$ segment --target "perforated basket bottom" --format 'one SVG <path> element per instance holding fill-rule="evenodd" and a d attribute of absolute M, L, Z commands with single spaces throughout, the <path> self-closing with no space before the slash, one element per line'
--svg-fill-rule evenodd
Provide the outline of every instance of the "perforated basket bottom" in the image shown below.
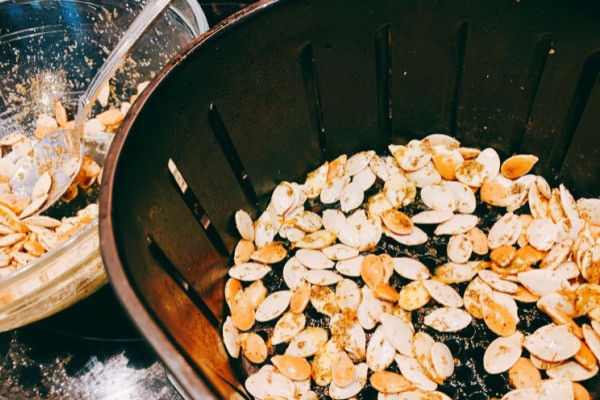
<path fill-rule="evenodd" d="M 500 398 L 512 389 L 508 382 L 508 372 L 492 376 L 483 369 L 483 357 L 486 349 L 497 336 L 488 329 L 484 321 L 473 318 L 473 322 L 466 328 L 456 333 L 441 333 L 424 325 L 423 318 L 434 309 L 440 307 L 433 299 L 421 309 L 412 312 L 412 321 L 416 332 L 423 331 L 432 336 L 435 340 L 447 344 L 457 362 L 454 374 L 437 389 L 454 399 L 486 400 L 495 397 Z M 449 236 L 437 236 L 432 233 L 436 225 L 422 225 L 421 227 L 429 236 L 428 242 L 422 245 L 409 247 L 401 245 L 384 235 L 374 254 L 386 253 L 393 257 L 409 257 L 419 260 L 427 266 L 432 274 L 436 267 L 450 261 L 446 255 L 446 248 Z M 553 321 L 533 304 L 518 303 L 520 322 L 517 329 L 527 334 Z M 475 213 L 480 219 L 478 226 L 487 234 L 493 223 L 505 213 L 504 209 L 487 205 L 477 198 L 478 207 Z M 282 275 L 284 261 L 279 265 L 273 266 L 272 271 L 262 279 L 269 293 L 280 290 L 288 290 Z M 262 365 L 253 365 L 241 355 L 239 359 L 231 359 L 233 368 L 241 382 L 245 382 L 246 378 L 259 370 Z M 306 309 L 307 321 L 306 326 L 329 328 L 329 317 L 319 313 L 309 304 Z M 257 322 L 251 331 L 261 335 L 265 340 L 271 336 L 276 320 L 266 323 Z M 592 399 L 600 398 L 600 378 L 597 377 L 582 383 L 589 391 Z M 427 209 L 417 194 L 416 201 L 402 210 L 411 216 Z M 357 399 L 377 399 L 377 393 L 368 382 Z M 394 273 L 389 283 L 398 291 L 410 281 Z M 330 399 L 327 389 L 313 384 L 311 389 L 318 394 L 320 399 Z M 284 353 L 287 343 L 270 347 L 268 362 L 271 356 Z M 319 203 L 309 203 L 307 209 L 318 212 L 326 208 L 333 208 Z M 451 284 L 462 296 L 468 283 Z M 367 192 L 365 197 L 379 191 L 382 187 L 374 187 Z M 400 373 L 395 361 L 387 370 Z M 483 260 L 490 255 L 481 256 L 473 254 L 471 260 Z M 365 283 L 359 278 L 347 278 L 356 282 L 360 288 Z M 576 321 L 581 325 L 590 321 L 585 316 Z M 367 345 L 374 330 L 367 331 Z M 523 207 L 518 213 L 529 213 L 528 207 Z M 527 350 L 523 349 L 522 357 L 529 357 Z M 548 377 L 542 372 L 543 379 Z M 369 371 L 369 378 L 373 371 Z"/>

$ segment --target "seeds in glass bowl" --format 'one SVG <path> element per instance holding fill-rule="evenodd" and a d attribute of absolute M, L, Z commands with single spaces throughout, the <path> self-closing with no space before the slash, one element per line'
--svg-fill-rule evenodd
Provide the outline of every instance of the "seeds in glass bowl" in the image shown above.
<path fill-rule="evenodd" d="M 598 199 L 575 199 L 564 185 L 553 189 L 543 177 L 531 174 L 538 157 L 522 153 L 502 161 L 495 149 L 466 148 L 449 136 L 437 134 L 403 145 L 390 145 L 390 156 L 368 151 L 338 157 L 308 174 L 304 183 L 282 182 L 276 187 L 266 211 L 253 222 L 246 210 L 237 211 L 235 220 L 241 239 L 236 248 L 230 280 L 225 288 L 230 315 L 223 329 L 226 348 L 232 358 L 238 359 L 247 390 L 256 398 L 371 398 L 375 392 L 380 399 L 403 398 L 427 399 L 464 398 L 473 392 L 504 399 L 544 398 L 563 394 L 569 398 L 585 398 L 587 382 L 596 382 L 600 352 L 600 207 Z M 257 350 L 245 355 L 243 344 L 251 334 L 259 334 L 268 349 L 264 360 L 260 340 L 255 340 Z"/>

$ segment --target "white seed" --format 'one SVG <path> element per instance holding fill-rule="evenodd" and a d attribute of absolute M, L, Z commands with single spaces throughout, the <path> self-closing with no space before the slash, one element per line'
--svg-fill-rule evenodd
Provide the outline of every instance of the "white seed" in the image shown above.
<path fill-rule="evenodd" d="M 589 223 L 596 226 L 600 226 L 600 199 L 595 198 L 585 199 L 587 198 L 582 198 L 577 201 L 577 209 L 581 218 L 585 220 Z"/>
<path fill-rule="evenodd" d="M 366 356 L 367 366 L 373 371 L 380 371 L 384 370 L 390 366 L 394 360 L 395 353 L 395 349 L 391 342 L 388 340 L 383 327 L 382 326 L 378 326 L 371 338 L 368 345 Z"/>
<path fill-rule="evenodd" d="M 351 277 L 359 277 L 361 274 L 361 268 L 362 264 L 363 256 L 358 256 L 353 258 L 339 261 L 337 262 L 335 267 L 337 271 L 343 275 Z"/>
<path fill-rule="evenodd" d="M 257 372 L 247 378 L 245 382 L 245 386 L 249 393 L 256 398 L 260 399 L 264 399 L 270 396 L 278 396 L 284 398 L 293 398 L 295 394 L 295 385 L 290 379 L 279 373 L 275 369 L 272 365 L 265 365 Z"/>
<path fill-rule="evenodd" d="M 463 264 L 459 264 L 452 262 L 448 262 L 435 269 L 435 275 L 436 279 L 447 284 L 463 283 L 471 281 L 477 274 L 479 270 L 479 261 L 472 261 Z"/>
<path fill-rule="evenodd" d="M 388 200 L 383 192 L 381 192 L 371 196 L 368 200 L 367 209 L 370 217 L 373 218 L 380 215 L 386 211 L 390 210 L 394 208 L 392 204 Z"/>
<path fill-rule="evenodd" d="M 368 250 L 376 246 L 379 242 L 383 234 L 383 230 L 379 218 L 375 218 L 364 223 L 359 230 L 359 250 L 364 251 Z"/>
<path fill-rule="evenodd" d="M 470 314 L 461 309 L 457 308 L 443 307 L 445 308 L 439 308 L 428 314 L 424 319 L 424 324 L 440 332 L 456 332 L 465 328 L 471 323 L 472 319 Z"/>
<path fill-rule="evenodd" d="M 343 279 L 343 277 L 332 271 L 326 270 L 307 270 L 304 275 L 304 279 L 308 282 L 314 285 L 325 286 L 329 286 L 337 283 Z"/>
<path fill-rule="evenodd" d="M 427 143 L 434 147 L 442 147 L 446 149 L 456 149 L 460 146 L 460 142 L 454 138 L 446 134 L 434 133 L 435 134 L 430 134 L 423 139 L 423 143 Z"/>
<path fill-rule="evenodd" d="M 332 232 L 327 230 L 321 230 L 308 234 L 295 244 L 298 248 L 315 249 L 322 249 L 329 246 L 334 243 L 336 239 L 336 235 Z"/>
<path fill-rule="evenodd" d="M 323 226 L 321 218 L 318 214 L 308 211 L 303 211 L 296 219 L 295 226 L 302 230 L 302 231 L 310 233 L 314 232 L 318 230 Z"/>
<path fill-rule="evenodd" d="M 563 209 L 569 220 L 573 220 L 579 218 L 579 214 L 577 209 L 577 205 L 572 195 L 566 187 L 562 184 L 560 184 L 559 187 L 561 204 Z"/>
<path fill-rule="evenodd" d="M 556 268 L 565 261 L 571 251 L 574 241 L 571 239 L 565 239 L 550 249 L 540 264 L 540 268 L 547 268 L 551 270 Z"/>
<path fill-rule="evenodd" d="M 272 293 L 262 301 L 256 311 L 256 320 L 260 322 L 264 322 L 272 320 L 279 317 L 288 307 L 291 299 L 292 291 L 287 290 Z"/>
<path fill-rule="evenodd" d="M 366 168 L 371 160 L 375 155 L 375 151 L 364 151 L 357 153 L 347 159 L 346 165 L 345 167 L 347 175 L 352 176 L 357 174 Z"/>
<path fill-rule="evenodd" d="M 342 192 L 340 198 L 340 207 L 343 212 L 348 212 L 353 210 L 360 206 L 364 199 L 364 192 L 358 184 L 354 182 L 352 182 L 345 187 Z"/>
<path fill-rule="evenodd" d="M 518 217 L 510 212 L 509 212 L 496 221 L 490 230 L 488 236 L 488 244 L 491 249 L 495 249 L 508 242 L 515 231 L 517 227 L 518 222 Z"/>
<path fill-rule="evenodd" d="M 304 274 L 306 271 L 306 267 L 295 257 L 291 257 L 286 263 L 283 268 L 283 272 L 282 272 L 284 280 L 289 289 L 294 291 L 298 289 L 304 282 Z"/>
<path fill-rule="evenodd" d="M 47 171 L 41 175 L 33 186 L 32 193 L 31 197 L 35 199 L 43 196 L 48 194 L 50 190 L 52 183 L 52 179 L 50 173 Z"/>
<path fill-rule="evenodd" d="M 458 234 L 465 233 L 477 225 L 478 221 L 478 217 L 473 215 L 467 214 L 455 214 L 451 219 L 439 225 L 434 231 L 435 235 L 453 235 Z"/>
<path fill-rule="evenodd" d="M 346 260 L 351 259 L 358 256 L 359 252 L 354 248 L 347 246 L 343 244 L 336 244 L 322 249 L 323 254 L 329 259 L 335 261 Z"/>
<path fill-rule="evenodd" d="M 564 287 L 568 287 L 568 281 L 554 272 L 546 269 L 535 269 L 528 271 L 519 273 L 517 276 L 520 283 L 529 291 L 541 297 L 560 290 Z"/>
<path fill-rule="evenodd" d="M 288 346 L 285 352 L 286 355 L 301 357 L 308 357 L 312 356 L 317 352 L 318 348 L 327 342 L 328 338 L 328 332 L 326 329 L 315 327 L 307 327 L 292 340 Z"/>
<path fill-rule="evenodd" d="M 335 294 L 336 302 L 338 306 L 342 311 L 345 309 L 357 310 L 361 301 L 361 293 L 360 289 L 354 281 L 348 279 L 344 279 L 338 283 L 336 287 Z"/>
<path fill-rule="evenodd" d="M 559 293 L 553 292 L 554 293 L 549 293 L 540 298 L 537 302 L 537 305 L 540 309 L 545 307 L 555 309 L 563 313 L 572 318 L 577 316 L 577 314 L 574 302 L 568 297 Z"/>
<path fill-rule="evenodd" d="M 382 313 L 379 317 L 382 326 L 387 338 L 396 350 L 401 354 L 407 356 L 413 356 L 412 344 L 411 343 L 414 333 L 412 327 L 407 323 L 397 316 L 386 313 Z"/>
<path fill-rule="evenodd" d="M 460 234 L 451 236 L 448 242 L 447 247 L 447 254 L 450 260 L 457 263 L 464 263 L 468 261 L 471 256 L 473 249 L 473 244 L 465 234 Z"/>
<path fill-rule="evenodd" d="M 430 392 L 437 389 L 437 384 L 428 377 L 423 369 L 423 368 L 415 358 L 409 357 L 400 354 L 396 354 L 395 360 L 403 376 L 414 384 L 419 389 Z"/>
<path fill-rule="evenodd" d="M 423 280 L 423 284 L 433 299 L 444 306 L 457 308 L 463 306 L 463 302 L 461 297 L 459 293 L 453 288 L 451 286 L 436 280 L 427 279 L 429 280 Z"/>
<path fill-rule="evenodd" d="M 242 264 L 230 268 L 228 272 L 230 276 L 241 281 L 252 282 L 262 278 L 271 271 L 271 267 L 257 263 L 250 262 Z"/>
<path fill-rule="evenodd" d="M 418 188 L 423 188 L 429 185 L 436 185 L 441 183 L 442 179 L 441 175 L 437 169 L 432 161 L 429 161 L 425 166 L 417 170 L 404 173 L 411 183 Z"/>
<path fill-rule="evenodd" d="M 320 194 L 327 181 L 327 175 L 329 166 L 327 162 L 320 166 L 320 167 L 308 174 L 305 182 L 303 186 L 303 191 L 307 198 L 312 199 L 318 198 Z"/>
<path fill-rule="evenodd" d="M 394 208 L 401 206 L 406 194 L 409 183 L 405 177 L 401 174 L 394 174 L 390 175 L 384 186 L 383 192 L 386 198 L 389 202 Z"/>
<path fill-rule="evenodd" d="M 271 338 L 271 344 L 276 345 L 288 342 L 298 335 L 305 328 L 306 322 L 306 316 L 302 313 L 297 313 L 287 312 L 278 320 L 273 330 L 273 334 Z"/>
<path fill-rule="evenodd" d="M 562 377 L 557 379 L 550 379 L 542 381 L 537 387 L 538 395 L 539 395 L 538 400 L 574 400 L 574 390 L 572 382 L 568 379 Z"/>
<path fill-rule="evenodd" d="M 381 314 L 384 313 L 393 313 L 393 307 L 390 302 L 381 300 L 373 296 L 370 300 L 369 305 L 369 315 L 376 321 L 378 321 Z"/>
<path fill-rule="evenodd" d="M 333 382 L 329 385 L 329 394 L 332 399 L 336 400 L 347 399 L 351 398 L 356 395 L 362 390 L 366 383 L 367 379 L 367 373 L 368 369 L 366 363 L 361 363 L 356 365 L 356 374 L 355 381 L 349 385 L 342 388 L 338 386 Z"/>
<path fill-rule="evenodd" d="M 378 322 L 374 319 L 373 319 L 369 311 L 370 311 L 371 302 L 375 300 L 375 299 L 370 289 L 366 285 L 361 288 L 361 301 L 357 310 L 357 318 L 360 324 L 364 329 L 369 330 L 373 329 Z"/>
<path fill-rule="evenodd" d="M 456 201 L 450 189 L 441 185 L 427 185 L 421 191 L 421 199 L 427 207 L 434 210 L 447 211 L 453 212 L 456 208 Z"/>
<path fill-rule="evenodd" d="M 474 160 L 483 165 L 486 175 L 486 179 L 490 180 L 494 179 L 499 172 L 501 163 L 500 162 L 500 158 L 497 152 L 492 148 L 487 148 L 482 150 L 479 155 Z"/>
<path fill-rule="evenodd" d="M 249 214 L 243 210 L 238 210 L 235 214 L 235 221 L 237 229 L 243 239 L 253 241 L 255 233 L 254 226 L 251 218 Z"/>
<path fill-rule="evenodd" d="M 454 360 L 451 352 L 449 348 L 445 344 L 440 342 L 435 342 L 431 348 L 431 359 L 436 372 L 442 379 L 446 379 L 453 375 L 454 369 Z"/>
<path fill-rule="evenodd" d="M 287 182 L 281 182 L 274 190 L 271 199 L 271 203 L 273 206 L 277 215 L 282 215 L 289 210 L 296 200 L 297 195 L 293 187 Z"/>
<path fill-rule="evenodd" d="M 460 182 L 452 181 L 444 181 L 444 185 L 449 188 L 453 195 L 456 201 L 456 210 L 460 213 L 466 214 L 470 214 L 474 212 L 476 208 L 476 200 L 475 195 L 471 188 L 464 184 Z"/>
<path fill-rule="evenodd" d="M 499 337 L 490 343 L 485 352 L 483 361 L 485 370 L 491 374 L 499 374 L 508 371 L 519 359 L 522 353 L 522 346 L 523 334 L 518 331 L 507 337 Z"/>
<path fill-rule="evenodd" d="M 445 222 L 449 220 L 453 217 L 453 213 L 449 211 L 429 210 L 427 211 L 423 211 L 415 215 L 411 218 L 414 224 L 437 224 Z"/>
<path fill-rule="evenodd" d="M 516 293 L 518 289 L 518 285 L 514 283 L 504 279 L 498 274 L 496 272 L 489 270 L 481 270 L 478 274 L 481 279 L 487 284 L 494 289 L 501 292 L 508 293 Z"/>
<path fill-rule="evenodd" d="M 312 269 L 330 269 L 334 267 L 334 262 L 328 259 L 323 252 L 317 250 L 303 249 L 299 249 L 295 255 L 296 259 L 306 267 Z"/>
<path fill-rule="evenodd" d="M 235 326 L 230 316 L 228 316 L 225 321 L 223 325 L 223 341 L 226 349 L 229 355 L 233 358 L 238 358 L 240 350 L 240 344 L 239 331 Z"/>
<path fill-rule="evenodd" d="M 427 279 L 431 276 L 429 270 L 424 264 L 417 260 L 411 258 L 405 257 L 397 257 L 392 259 L 394 269 L 398 274 L 404 278 L 412 280 L 422 280 Z"/>
<path fill-rule="evenodd" d="M 333 209 L 328 209 L 323 211 L 322 222 L 323 220 L 323 225 L 325 229 L 334 233 L 338 235 L 340 230 L 342 226 L 346 221 L 346 217 L 341 211 Z"/>
<path fill-rule="evenodd" d="M 502 400 L 539 400 L 539 396 L 536 388 L 526 388 L 522 389 L 516 389 L 509 392 L 500 399 Z"/>
<path fill-rule="evenodd" d="M 457 180 L 471 187 L 480 187 L 483 183 L 487 176 L 485 167 L 480 163 L 476 161 L 472 160 L 467 160 L 457 165 L 455 172 Z"/>
<path fill-rule="evenodd" d="M 338 239 L 342 243 L 346 245 L 357 249 L 360 245 L 360 234 L 358 230 L 354 225 L 347 221 L 344 221 L 339 227 Z"/>
<path fill-rule="evenodd" d="M 571 332 L 569 326 L 565 325 L 557 325 L 549 324 L 538 329 L 531 335 L 526 337 L 524 341 L 524 345 L 530 353 L 544 360 L 554 362 L 565 360 L 573 356 L 579 351 L 581 344 L 580 340 Z"/>
<path fill-rule="evenodd" d="M 535 218 L 529 225 L 526 232 L 526 236 L 529 243 L 538 250 L 543 251 L 549 250 L 555 243 L 557 235 L 556 225 L 549 219 L 539 219 Z"/>
<path fill-rule="evenodd" d="M 320 194 L 320 201 L 324 204 L 332 204 L 340 200 L 344 188 L 348 185 L 349 179 L 343 176 L 334 179 L 331 181 L 326 183 L 322 190 Z"/>
<path fill-rule="evenodd" d="M 377 177 L 373 171 L 369 168 L 366 168 L 354 176 L 352 182 L 358 185 L 362 191 L 366 191 L 371 188 L 371 187 L 375 182 Z"/>
<path fill-rule="evenodd" d="M 46 194 L 39 197 L 34 198 L 23 210 L 19 215 L 19 218 L 22 219 L 32 215 L 39 210 L 41 206 L 45 203 L 49 196 L 50 195 Z"/>
<path fill-rule="evenodd" d="M 506 201 L 507 211 L 514 211 L 522 207 L 528 200 L 532 194 L 531 191 L 533 190 L 537 191 L 537 187 L 535 184 L 536 177 L 533 175 L 527 175 L 520 177 L 509 186 Z"/>
<path fill-rule="evenodd" d="M 418 227 L 414 227 L 410 234 L 404 235 L 399 235 L 392 232 L 388 228 L 383 228 L 383 232 L 385 235 L 406 246 L 414 246 L 422 244 L 427 242 L 428 238 L 426 233 Z"/>
<path fill-rule="evenodd" d="M 388 178 L 389 174 L 386 162 L 385 160 L 377 155 L 374 155 L 369 164 L 369 166 L 373 173 L 378 177 L 385 182 Z"/>
<path fill-rule="evenodd" d="M 587 369 L 580 364 L 574 361 L 567 361 L 555 367 L 550 368 L 545 371 L 549 377 L 557 379 L 566 379 L 570 381 L 577 382 L 584 381 L 592 378 L 598 374 L 599 368 L 597 364 L 590 370 Z"/>
<path fill-rule="evenodd" d="M 262 247 L 267 244 L 272 242 L 279 229 L 276 225 L 271 218 L 268 211 L 265 211 L 259 218 L 256 222 L 255 227 L 254 241 L 257 247 L 258 248 Z"/>

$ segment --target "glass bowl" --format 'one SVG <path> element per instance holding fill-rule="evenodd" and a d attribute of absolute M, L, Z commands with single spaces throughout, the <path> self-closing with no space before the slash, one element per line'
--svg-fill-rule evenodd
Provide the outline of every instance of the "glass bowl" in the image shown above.
<path fill-rule="evenodd" d="M 67 109 L 72 120 L 76 112 L 77 101 L 109 54 L 146 2 L 139 0 L 41 0 L 0 0 L 0 133 L 33 132 L 39 114 L 54 115 L 54 101 L 59 100 Z M 90 295 L 107 282 L 99 251 L 98 223 L 97 218 L 81 228 L 69 238 L 33 262 L 9 274 L 0 270 L 0 332 L 20 327 L 49 316 Z M 137 41 L 129 56 L 111 81 L 108 105 L 116 107 L 138 93 L 139 84 L 150 79 L 178 52 L 209 27 L 197 0 L 173 0 L 168 8 L 140 38 L 130 38 Z M 54 217 L 71 216 L 80 208 L 96 202 L 98 188 L 94 187 L 70 203 L 58 204 L 47 212 Z M 105 152 L 112 139 L 112 133 L 85 138 L 85 147 L 89 152 L 89 156 L 102 166 Z M 106 108 L 107 104 L 96 104 L 91 114 Z"/>

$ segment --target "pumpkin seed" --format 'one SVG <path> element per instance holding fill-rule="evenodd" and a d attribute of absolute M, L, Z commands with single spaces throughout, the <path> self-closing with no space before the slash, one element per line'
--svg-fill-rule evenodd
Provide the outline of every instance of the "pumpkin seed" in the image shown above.
<path fill-rule="evenodd" d="M 456 332 L 465 328 L 471 323 L 472 319 L 470 314 L 459 308 L 443 307 L 445 308 L 438 308 L 427 315 L 424 319 L 424 324 L 440 332 Z"/>
<path fill-rule="evenodd" d="M 508 371 L 520 358 L 522 351 L 522 344 L 523 334 L 518 331 L 511 335 L 506 337 L 500 337 L 491 342 L 485 352 L 483 361 L 485 370 L 491 374 L 499 374 Z"/>

